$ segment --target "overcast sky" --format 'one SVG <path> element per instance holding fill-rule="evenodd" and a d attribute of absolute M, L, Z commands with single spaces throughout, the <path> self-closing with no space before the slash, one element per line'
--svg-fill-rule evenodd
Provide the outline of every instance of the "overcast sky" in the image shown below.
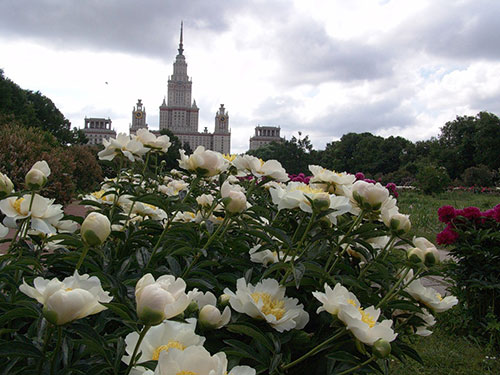
<path fill-rule="evenodd" d="M 178 48 L 180 23 L 184 21 L 184 53 L 193 82 L 193 96 L 200 109 L 200 132 L 205 126 L 213 132 L 215 113 L 222 102 L 229 111 L 233 153 L 245 152 L 256 125 L 277 125 L 288 139 L 299 131 L 310 136 L 316 149 L 324 149 L 325 145 L 349 132 L 369 132 L 386 137 L 399 135 L 416 142 L 439 134 L 439 128 L 459 115 L 474 115 L 483 110 L 500 115 L 500 0 L 269 0 L 238 1 L 196 0 L 0 0 L 0 66 L 5 75 L 23 88 L 38 91 L 52 99 L 74 126 L 83 127 L 85 117 L 110 117 L 117 132 L 128 132 L 133 107 L 140 97 L 146 107 L 148 124 L 151 129 L 158 129 L 158 108 L 167 92 L 167 83 Z"/>

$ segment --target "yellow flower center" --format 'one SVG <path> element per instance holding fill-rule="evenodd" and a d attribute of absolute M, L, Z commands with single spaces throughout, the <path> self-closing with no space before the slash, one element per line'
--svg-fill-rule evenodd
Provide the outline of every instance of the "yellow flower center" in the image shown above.
<path fill-rule="evenodd" d="M 436 293 L 436 297 L 440 300 L 438 301 L 442 301 L 443 299 L 443 298 L 440 293 Z"/>
<path fill-rule="evenodd" d="M 324 193 L 324 191 L 320 189 L 312 188 L 310 186 L 306 185 L 299 185 L 294 188 L 294 190 L 302 191 L 301 192 L 309 194 Z"/>
<path fill-rule="evenodd" d="M 66 292 L 71 291 L 74 289 L 72 288 L 66 288 L 65 290 Z"/>
<path fill-rule="evenodd" d="M 158 361 L 159 359 L 160 353 L 163 351 L 167 351 L 171 348 L 175 348 L 180 350 L 184 350 L 186 348 L 183 344 L 178 341 L 169 341 L 168 344 L 159 346 L 154 350 L 152 359 Z M 185 372 L 181 372 L 181 373 L 185 374 L 183 373 Z M 186 374 L 188 374 L 188 372 L 185 373 Z"/>
<path fill-rule="evenodd" d="M 185 370 L 178 372 L 177 371 L 176 375 L 198 375 L 198 373 L 190 371 L 183 371 Z"/>
<path fill-rule="evenodd" d="M 223 154 L 223 157 L 227 160 L 231 162 L 236 158 L 237 154 Z"/>
<path fill-rule="evenodd" d="M 281 319 L 285 313 L 284 305 L 285 305 L 284 301 L 279 299 L 273 298 L 270 294 L 266 293 L 255 292 L 251 294 L 251 296 L 256 304 L 261 299 L 263 303 L 261 310 L 265 315 L 274 315 L 278 321 Z"/>
<path fill-rule="evenodd" d="M 24 200 L 24 198 L 20 198 L 16 199 L 16 200 L 13 205 L 14 209 L 19 213 L 22 214 L 21 209 L 21 204 Z"/>
<path fill-rule="evenodd" d="M 347 302 L 355 307 L 358 305 L 356 304 L 355 300 L 352 299 L 348 299 Z"/>
<path fill-rule="evenodd" d="M 373 328 L 375 325 L 375 321 L 373 317 L 368 313 L 367 313 L 362 309 L 364 308 L 359 307 L 358 310 L 363 318 L 361 320 L 365 323 L 371 328 Z"/>

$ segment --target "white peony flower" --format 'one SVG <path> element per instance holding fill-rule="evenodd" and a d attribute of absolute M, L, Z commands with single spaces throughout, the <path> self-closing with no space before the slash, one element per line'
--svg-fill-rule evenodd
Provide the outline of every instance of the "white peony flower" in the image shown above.
<path fill-rule="evenodd" d="M 306 325 L 309 320 L 309 316 L 297 299 L 285 297 L 285 287 L 280 286 L 276 280 L 272 279 L 265 279 L 261 281 L 254 286 L 250 284 L 247 285 L 244 278 L 237 279 L 237 288 L 235 294 L 227 288 L 223 292 L 230 296 L 230 304 L 233 309 L 241 313 L 244 313 L 256 319 L 263 319 L 279 332 L 287 331 L 293 329 L 301 329 Z"/>
<path fill-rule="evenodd" d="M 391 327 L 393 322 L 389 319 L 378 322 L 377 321 L 380 315 L 380 309 L 376 309 L 372 306 L 364 309 L 352 300 L 345 304 L 341 304 L 339 309 L 338 318 L 342 321 L 358 340 L 370 346 L 372 346 L 377 340 L 381 339 L 391 343 L 397 336 Z"/>
<path fill-rule="evenodd" d="M 167 319 L 174 317 L 184 312 L 191 300 L 185 292 L 186 284 L 181 278 L 176 278 L 171 275 L 164 275 L 160 277 L 155 281 L 154 277 L 149 273 L 141 278 L 137 283 L 135 291 L 138 318 L 148 325 L 156 325 Z"/>
<path fill-rule="evenodd" d="M 227 305 L 221 314 L 220 310 L 216 307 L 217 301 L 215 296 L 212 292 L 208 291 L 204 293 L 195 289 L 189 292 L 188 294 L 197 305 L 199 310 L 199 322 L 202 327 L 213 329 L 217 329 L 221 328 L 229 323 L 231 316 L 231 311 Z"/>
<path fill-rule="evenodd" d="M 380 210 L 383 204 L 389 197 L 389 191 L 379 183 L 374 184 L 359 180 L 354 183 L 352 187 L 352 196 L 353 200 L 361 209 L 365 208 L 375 210 L 375 211 Z"/>
<path fill-rule="evenodd" d="M 136 363 L 139 363 L 152 360 L 158 361 L 160 356 L 163 351 L 167 352 L 172 348 L 182 350 L 194 345 L 203 345 L 205 338 L 195 333 L 196 323 L 196 319 L 188 319 L 186 323 L 165 320 L 160 324 L 149 329 L 139 347 L 140 356 Z M 125 350 L 127 354 L 121 358 L 128 365 L 139 338 L 139 333 L 133 332 L 127 335 L 125 339 L 126 346 Z"/>
<path fill-rule="evenodd" d="M 247 201 L 246 196 L 241 187 L 237 185 L 232 185 L 226 181 L 222 184 L 221 191 L 221 196 L 225 203 L 224 205 L 227 212 L 234 213 L 240 213 L 244 211 L 247 207 Z"/>
<path fill-rule="evenodd" d="M 235 366 L 229 371 L 228 375 L 256 375 L 256 370 L 248 366 Z"/>
<path fill-rule="evenodd" d="M 420 336 L 428 336 L 432 334 L 432 331 L 428 330 L 428 328 L 433 326 L 436 322 L 434 316 L 424 309 L 422 313 L 417 313 L 416 316 L 420 317 L 424 322 L 425 323 L 421 326 L 417 327 L 415 334 L 419 335 Z"/>
<path fill-rule="evenodd" d="M 447 296 L 443 298 L 436 290 L 430 287 L 424 287 L 420 279 L 416 279 L 411 282 L 405 289 L 405 291 L 418 301 L 422 303 L 436 313 L 443 312 L 458 304 L 458 299 L 454 296 Z M 406 277 L 407 280 L 410 280 L 413 276 L 413 271 L 410 271 Z"/>
<path fill-rule="evenodd" d="M 319 313 L 325 311 L 333 315 L 338 315 L 341 305 L 350 303 L 357 307 L 361 306 L 356 296 L 339 283 L 336 284 L 333 290 L 331 288 L 326 282 L 324 285 L 325 293 L 319 292 L 317 291 L 312 293 L 315 298 L 320 301 L 323 305 L 318 308 L 316 312 Z"/>
<path fill-rule="evenodd" d="M 12 182 L 8 176 L 2 173 L 0 173 L 0 197 L 2 197 L 9 194 L 13 191 L 14 187 L 13 183 Z"/>
<path fill-rule="evenodd" d="M 214 199 L 213 195 L 207 194 L 202 194 L 196 198 L 196 202 L 199 203 L 197 204 L 203 207 L 211 207 L 213 203 Z"/>
<path fill-rule="evenodd" d="M 37 161 L 28 172 L 25 177 L 25 182 L 27 186 L 31 189 L 39 189 L 45 185 L 47 181 L 48 176 L 50 175 L 51 171 L 46 161 Z"/>
<path fill-rule="evenodd" d="M 56 228 L 54 227 L 64 215 L 61 204 L 53 204 L 54 200 L 48 199 L 36 194 L 35 195 L 31 204 L 32 196 L 31 194 L 27 194 L 22 197 L 10 197 L 0 201 L 0 209 L 6 216 L 3 223 L 8 227 L 15 228 L 18 220 L 31 216 L 30 225 L 30 229 L 47 234 L 56 233 Z M 31 211 L 30 210 L 30 203 L 31 205 Z"/>
<path fill-rule="evenodd" d="M 225 375 L 227 371 L 227 359 L 225 353 L 219 352 L 212 356 L 203 346 L 190 346 L 183 350 L 173 348 L 166 352 L 161 353 L 155 373 L 157 375 Z"/>
<path fill-rule="evenodd" d="M 111 232 L 111 224 L 108 218 L 104 215 L 100 213 L 96 212 L 90 212 L 87 216 L 83 222 L 81 228 L 80 232 L 83 240 L 88 244 L 92 246 L 100 245 L 105 242 L 105 241 Z"/>
<path fill-rule="evenodd" d="M 411 223 L 409 219 L 409 215 L 405 215 L 398 212 L 394 214 L 391 214 L 391 211 L 387 211 L 383 210 L 381 213 L 382 220 L 386 226 L 397 234 L 401 235 L 401 234 L 409 232 L 411 228 Z"/>
<path fill-rule="evenodd" d="M 61 282 L 56 278 L 49 280 L 38 277 L 34 279 L 34 288 L 24 282 L 19 288 L 21 292 L 36 300 L 43 305 L 43 313 L 47 320 L 56 325 L 61 325 L 102 311 L 107 308 L 100 303 L 109 303 L 112 299 L 108 293 L 103 290 L 99 279 L 95 276 L 89 277 L 88 273 L 80 276 L 76 270 L 74 275 L 66 278 Z"/>
<path fill-rule="evenodd" d="M 354 175 L 344 172 L 340 173 L 326 169 L 320 166 L 314 165 L 309 165 L 309 169 L 313 175 L 309 182 L 314 188 L 318 188 L 330 193 L 340 195 L 344 195 L 344 187 L 351 187 L 356 179 Z"/>
<path fill-rule="evenodd" d="M 144 147 L 142 143 L 137 140 L 132 139 L 124 133 L 119 133 L 116 139 L 110 138 L 109 140 L 103 139 L 104 150 L 100 151 L 98 154 L 99 160 L 107 160 L 112 161 L 117 155 L 123 155 L 133 162 L 134 160 L 139 159 L 148 151 L 148 148 Z"/>
<path fill-rule="evenodd" d="M 156 137 L 157 136 L 146 129 L 139 129 L 136 133 L 134 139 L 142 143 L 146 147 L 164 152 L 167 152 L 171 144 L 170 139 L 167 135 L 163 135 Z"/>
<path fill-rule="evenodd" d="M 271 263 L 276 263 L 280 261 L 280 258 L 284 262 L 290 262 L 293 258 L 292 256 L 288 256 L 287 255 L 285 259 L 285 253 L 281 251 L 279 253 L 275 251 L 265 250 L 258 251 L 262 246 L 259 244 L 249 249 L 250 260 L 255 263 L 259 263 L 265 266 Z"/>
<path fill-rule="evenodd" d="M 204 146 L 198 146 L 192 155 L 186 156 L 184 150 L 180 150 L 180 154 L 179 165 L 180 167 L 189 171 L 197 173 L 203 176 L 208 176 L 208 177 L 216 175 L 226 170 L 228 166 L 227 160 L 223 157 L 221 153 L 209 150 L 205 150 Z"/>

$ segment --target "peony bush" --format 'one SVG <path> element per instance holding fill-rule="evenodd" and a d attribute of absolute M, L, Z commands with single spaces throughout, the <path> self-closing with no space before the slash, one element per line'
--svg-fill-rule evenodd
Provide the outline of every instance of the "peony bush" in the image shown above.
<path fill-rule="evenodd" d="M 199 147 L 190 156 L 181 151 L 178 169 L 164 170 L 165 163 L 156 163 L 171 145 L 167 136 L 157 137 L 144 131 L 132 138 L 123 134 L 106 142 L 98 157 L 116 167 L 116 178 L 104 180 L 99 190 L 82 197 L 81 204 L 89 210 L 85 218 L 64 215 L 61 207 L 43 196 L 44 177 L 28 178 L 26 186 L 13 186 L 8 176 L 0 175 L 0 209 L 4 217 L 0 235 L 5 236 L 7 226 L 15 230 L 14 238 L 2 240 L 6 248 L 0 259 L 0 354 L 0 366 L 9 374 L 54 374 L 58 373 L 243 375 L 260 374 L 319 374 L 384 373 L 393 359 L 420 358 L 411 346 L 412 335 L 430 336 L 436 315 L 458 304 L 454 296 L 444 296 L 422 284 L 422 278 L 435 272 L 439 257 L 434 245 L 423 238 L 406 238 L 411 225 L 407 215 L 401 214 L 389 189 L 379 184 L 356 180 L 355 176 L 310 165 L 311 178 L 290 180 L 286 171 L 276 159 L 264 162 L 250 155 L 224 155 Z M 50 181 L 50 166 L 42 160 L 34 166 Z"/>

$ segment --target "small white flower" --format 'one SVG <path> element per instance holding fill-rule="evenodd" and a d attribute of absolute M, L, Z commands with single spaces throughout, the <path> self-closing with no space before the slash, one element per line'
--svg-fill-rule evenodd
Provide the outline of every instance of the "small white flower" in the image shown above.
<path fill-rule="evenodd" d="M 123 155 L 133 162 L 134 160 L 139 159 L 148 151 L 148 148 L 144 147 L 142 143 L 136 140 L 131 139 L 129 136 L 124 133 L 119 133 L 116 139 L 111 138 L 108 140 L 103 138 L 103 144 L 105 149 L 99 152 L 98 156 L 100 160 L 107 160 L 112 161 L 117 155 Z"/>
<path fill-rule="evenodd" d="M 297 299 L 285 297 L 285 287 L 280 286 L 276 280 L 272 279 L 265 279 L 261 281 L 254 286 L 246 283 L 244 278 L 237 279 L 237 288 L 235 293 L 227 288 L 223 292 L 230 296 L 230 304 L 233 309 L 257 319 L 263 319 L 279 332 L 287 331 L 293 329 L 301 329 L 306 325 L 309 320 L 309 316 Z"/>
<path fill-rule="evenodd" d="M 2 173 L 0 173 L 0 197 L 2 197 L 9 194 L 13 191 L 14 187 L 13 183 L 12 182 L 8 176 Z"/>
<path fill-rule="evenodd" d="M 372 346 L 377 340 L 381 339 L 391 343 L 397 336 L 391 327 L 393 322 L 389 319 L 378 322 L 377 321 L 380 315 L 380 309 L 376 309 L 372 306 L 365 309 L 355 303 L 350 302 L 340 306 L 338 317 L 342 321 L 358 340 L 370 346 Z"/>
<path fill-rule="evenodd" d="M 202 194 L 196 198 L 196 202 L 199 203 L 197 204 L 203 207 L 211 207 L 213 203 L 214 199 L 213 195 L 209 194 Z"/>
<path fill-rule="evenodd" d="M 284 262 L 290 262 L 293 258 L 292 256 L 288 256 L 287 255 L 285 259 L 285 253 L 281 251 L 280 252 L 268 250 L 269 249 L 258 251 L 262 246 L 259 244 L 249 249 L 250 260 L 255 263 L 259 263 L 265 266 L 271 263 L 276 263 L 280 261 L 280 258 Z"/>
<path fill-rule="evenodd" d="M 111 232 L 111 224 L 108 218 L 104 215 L 100 213 L 96 212 L 90 212 L 87 216 L 83 222 L 81 228 L 81 235 L 83 240 L 89 245 L 94 246 L 104 243 L 107 238 Z"/>
<path fill-rule="evenodd" d="M 180 154 L 179 165 L 180 167 L 189 171 L 199 173 L 200 175 L 210 177 L 218 174 L 227 169 L 228 163 L 221 153 L 209 150 L 205 150 L 204 146 L 198 146 L 192 155 L 186 156 L 184 150 L 180 150 Z"/>
<path fill-rule="evenodd" d="M 139 129 L 136 134 L 134 139 L 142 143 L 146 147 L 158 150 L 162 152 L 167 152 L 171 144 L 169 137 L 166 135 L 159 136 L 157 137 L 147 129 Z"/>
<path fill-rule="evenodd" d="M 103 290 L 99 279 L 95 276 L 89 277 L 88 273 L 80 276 L 76 270 L 74 276 L 66 277 L 62 282 L 55 278 L 50 280 L 39 277 L 35 278 L 34 283 L 34 288 L 24 282 L 19 288 L 21 292 L 36 300 L 43 305 L 43 313 L 47 320 L 56 325 L 61 325 L 102 311 L 107 308 L 100 303 L 109 303 L 112 299 L 108 293 Z"/>
<path fill-rule="evenodd" d="M 448 296 L 444 297 L 434 289 L 430 287 L 424 287 L 420 279 L 416 279 L 411 282 L 405 289 L 405 291 L 418 301 L 422 303 L 436 313 L 443 312 L 449 309 L 458 304 L 458 299 L 454 296 Z M 410 271 L 405 279 L 410 280 L 413 276 L 413 271 Z"/>
<path fill-rule="evenodd" d="M 155 281 L 154 277 L 149 273 L 141 278 L 137 283 L 135 291 L 138 318 L 148 325 L 156 325 L 181 313 L 187 308 L 191 300 L 185 292 L 186 285 L 183 279 L 175 277 L 171 275 L 164 275 L 160 277 Z"/>
<path fill-rule="evenodd" d="M 354 175 L 344 172 L 340 173 L 326 169 L 320 166 L 314 165 L 309 165 L 309 169 L 313 175 L 309 182 L 315 188 L 319 188 L 327 192 L 334 194 L 340 195 L 344 195 L 344 187 L 351 187 L 355 180 L 356 179 Z"/>
<path fill-rule="evenodd" d="M 140 356 L 137 363 L 153 360 L 158 361 L 160 354 L 164 351 L 168 352 L 172 348 L 182 350 L 194 345 L 203 345 L 205 338 L 195 333 L 196 323 L 196 319 L 188 319 L 186 323 L 165 320 L 160 324 L 149 329 L 140 345 L 139 350 Z M 135 347 L 140 335 L 136 332 L 132 332 L 127 335 L 125 339 L 127 355 L 122 357 L 122 361 L 129 364 Z"/>
<path fill-rule="evenodd" d="M 203 346 L 190 346 L 183 350 L 173 348 L 166 352 L 161 353 L 155 373 L 157 375 L 225 375 L 227 368 L 227 359 L 225 353 L 219 352 L 212 356 Z"/>
<path fill-rule="evenodd" d="M 326 282 L 324 285 L 325 293 L 319 292 L 317 291 L 312 293 L 315 298 L 320 301 L 323 305 L 318 308 L 316 312 L 319 313 L 325 311 L 333 315 L 337 315 L 342 304 L 353 304 L 357 307 L 361 306 L 356 296 L 339 283 L 336 284 L 333 290 L 331 288 Z"/>
<path fill-rule="evenodd" d="M 37 161 L 32 167 L 25 177 L 25 182 L 28 187 L 32 189 L 38 189 L 42 187 L 46 184 L 48 176 L 50 175 L 51 171 L 46 161 Z"/>
<path fill-rule="evenodd" d="M 370 183 L 360 180 L 358 180 L 353 184 L 352 189 L 352 194 L 353 202 L 361 208 L 369 208 L 376 211 L 381 209 L 382 205 L 389 197 L 389 191 L 379 183 L 374 184 Z"/>
<path fill-rule="evenodd" d="M 222 184 L 221 191 L 221 196 L 226 203 L 224 205 L 227 212 L 234 213 L 240 213 L 244 211 L 247 207 L 247 200 L 245 194 L 240 186 L 236 185 L 232 185 L 226 181 Z"/>
<path fill-rule="evenodd" d="M 422 326 L 417 327 L 415 334 L 419 335 L 420 336 L 428 336 L 432 334 L 432 331 L 428 330 L 428 328 L 433 326 L 436 322 L 434 316 L 424 309 L 422 313 L 417 313 L 416 316 L 420 317 L 424 322 Z"/>

